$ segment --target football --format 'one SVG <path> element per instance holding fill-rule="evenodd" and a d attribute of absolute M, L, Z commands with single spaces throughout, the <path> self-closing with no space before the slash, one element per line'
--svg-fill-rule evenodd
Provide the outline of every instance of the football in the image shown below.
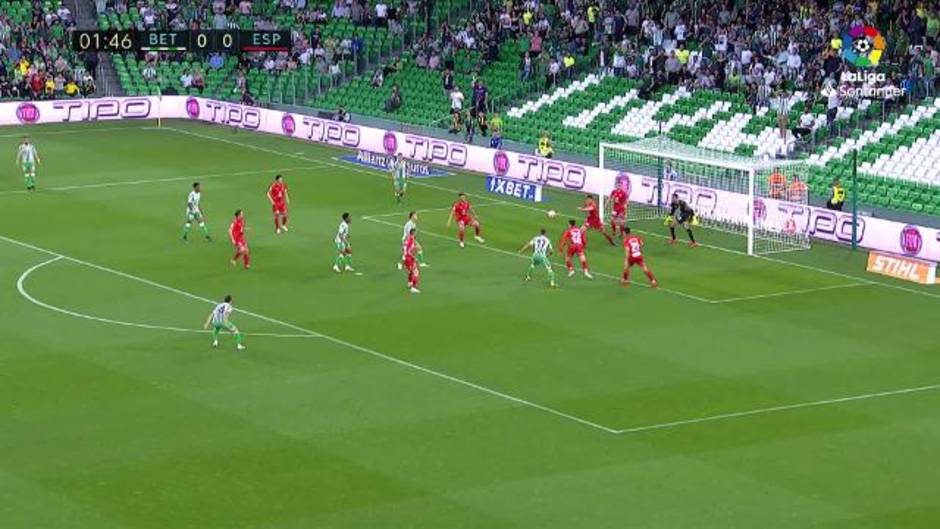
<path fill-rule="evenodd" d="M 556 216 L 556 211 L 552 209 L 547 211 L 547 216 L 550 218 L 555 218 Z"/>

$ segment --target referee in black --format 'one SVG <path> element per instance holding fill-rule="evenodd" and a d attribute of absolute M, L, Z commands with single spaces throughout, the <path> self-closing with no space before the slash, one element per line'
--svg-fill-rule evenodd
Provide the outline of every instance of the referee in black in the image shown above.
<path fill-rule="evenodd" d="M 698 245 L 691 229 L 692 222 L 694 218 L 694 211 L 686 201 L 680 199 L 677 193 L 673 193 L 671 199 L 669 206 L 669 211 L 667 219 L 671 237 L 669 244 L 675 244 L 677 241 L 675 229 L 676 225 L 680 225 L 686 230 L 689 240 L 689 245 L 694 247 Z"/>

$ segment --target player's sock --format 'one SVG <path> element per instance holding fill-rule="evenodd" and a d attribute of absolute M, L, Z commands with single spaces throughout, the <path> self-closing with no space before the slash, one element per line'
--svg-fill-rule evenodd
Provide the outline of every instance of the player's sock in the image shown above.
<path fill-rule="evenodd" d="M 573 271 L 574 267 L 570 257 L 566 257 L 565 262 L 566 267 L 569 272 Z"/>
<path fill-rule="evenodd" d="M 351 268 L 352 268 L 352 254 L 346 254 L 344 257 L 344 262 L 346 267 Z"/>
<path fill-rule="evenodd" d="M 402 200 L 402 195 L 397 193 L 396 194 L 396 204 L 401 204 Z"/>
<path fill-rule="evenodd" d="M 474 228 L 476 237 L 480 237 L 481 235 L 481 227 L 479 226 L 475 226 Z"/>
<path fill-rule="evenodd" d="M 210 237 L 207 226 L 204 222 L 200 222 L 200 228 L 203 234 L 206 239 L 210 239 Z M 187 233 L 188 235 L 188 231 L 187 229 Z"/>
<path fill-rule="evenodd" d="M 184 224 L 183 231 L 183 239 L 187 239 L 189 235 L 191 228 L 191 223 L 188 222 Z"/>
<path fill-rule="evenodd" d="M 338 254 L 334 260 L 334 268 L 341 269 L 344 263 L 344 255 L 342 254 Z"/>
<path fill-rule="evenodd" d="M 244 252 L 243 255 L 243 263 L 245 268 L 251 267 L 250 266 L 250 253 L 248 252 Z"/>
<path fill-rule="evenodd" d="M 31 190 L 35 188 L 35 177 L 32 175 L 26 175 L 25 178 L 25 182 L 27 189 Z"/>
<path fill-rule="evenodd" d="M 587 257 L 582 257 L 580 261 L 581 262 L 582 270 L 584 271 L 588 271 L 588 262 L 586 258 Z"/>
<path fill-rule="evenodd" d="M 532 273 L 535 269 L 535 265 L 534 264 L 530 264 L 528 268 L 525 276 L 527 280 L 531 279 Z"/>
<path fill-rule="evenodd" d="M 686 229 L 688 236 L 691 243 L 696 243 L 693 233 L 691 229 Z"/>
<path fill-rule="evenodd" d="M 645 273 L 648 278 L 650 282 L 651 283 L 656 285 L 657 281 L 655 277 L 651 271 L 646 271 Z"/>
<path fill-rule="evenodd" d="M 274 223 L 276 231 L 277 232 L 279 232 L 281 228 L 281 223 L 279 215 L 275 215 L 274 218 Z"/>
<path fill-rule="evenodd" d="M 624 283 L 629 282 L 630 277 L 630 273 L 629 269 L 624 269 L 624 270 L 622 274 L 622 280 Z"/>
<path fill-rule="evenodd" d="M 461 243 L 465 242 L 464 241 L 465 235 L 465 229 L 462 228 L 458 230 L 458 238 Z"/>
<path fill-rule="evenodd" d="M 212 335 L 214 343 L 215 342 L 217 342 L 220 333 L 220 329 L 216 327 L 214 327 L 212 331 Z"/>
<path fill-rule="evenodd" d="M 242 345 L 243 343 L 243 335 L 236 329 L 234 332 L 234 339 L 237 345 Z"/>
<path fill-rule="evenodd" d="M 285 214 L 281 216 L 281 226 L 286 232 L 287 230 L 288 220 L 288 216 L 289 215 Z"/>
<path fill-rule="evenodd" d="M 676 235 L 674 226 L 669 228 L 670 232 L 671 238 L 674 242 L 676 239 Z"/>
<path fill-rule="evenodd" d="M 555 275 L 553 270 L 550 266 L 547 270 L 550 285 L 554 285 L 555 283 Z"/>

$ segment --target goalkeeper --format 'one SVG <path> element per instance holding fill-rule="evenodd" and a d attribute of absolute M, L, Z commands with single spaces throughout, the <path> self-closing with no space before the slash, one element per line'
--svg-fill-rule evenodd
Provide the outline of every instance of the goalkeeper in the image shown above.
<path fill-rule="evenodd" d="M 695 216 L 694 211 L 687 202 L 679 198 L 677 193 L 673 193 L 671 199 L 669 206 L 669 212 L 664 223 L 669 227 L 671 238 L 668 243 L 673 244 L 677 242 L 675 227 L 680 224 L 687 232 L 690 246 L 694 247 L 698 245 L 691 228 L 693 225 L 697 225 L 697 220 Z"/>

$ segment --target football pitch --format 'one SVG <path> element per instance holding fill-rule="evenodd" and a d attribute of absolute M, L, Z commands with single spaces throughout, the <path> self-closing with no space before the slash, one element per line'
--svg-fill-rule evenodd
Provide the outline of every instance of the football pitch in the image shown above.
<path fill-rule="evenodd" d="M 13 529 L 652 528 L 935 528 L 939 526 L 940 398 L 939 291 L 865 274 L 865 253 L 817 242 L 812 250 L 764 258 L 746 257 L 743 239 L 703 230 L 697 235 L 704 246 L 666 245 L 662 222 L 635 223 L 646 239 L 645 255 L 662 286 L 653 291 L 637 268 L 630 288 L 617 284 L 624 254 L 590 233 L 587 253 L 595 278 L 566 277 L 560 256 L 554 256 L 560 289 L 549 289 L 543 271 L 523 282 L 529 258 L 517 251 L 544 226 L 555 244 L 582 197 L 550 190 L 547 202 L 535 205 L 486 194 L 481 176 L 459 174 L 411 180 L 404 205 L 395 205 L 390 174 L 339 160 L 349 151 L 187 121 L 54 125 L 0 129 L 0 150 L 10 157 L 0 187 L 0 391 L 0 527 Z M 421 295 L 408 294 L 404 273 L 396 269 L 407 211 L 419 210 L 418 236 L 431 267 L 422 269 Z M 486 243 L 457 247 L 455 229 L 444 227 L 450 206 L 460 190 L 468 192 L 480 218 Z M 245 334 L 246 351 L 238 352 L 229 334 L 215 350 L 201 324 L 226 293 L 234 297 L 233 321 Z M 275 235 L 265 191 L 275 174 L 283 174 L 291 195 L 290 233 Z M 12 158 L 27 129 L 42 156 L 36 193 L 27 193 Z M 227 227 L 236 208 L 245 212 L 253 269 L 232 268 Z M 202 204 L 214 242 L 204 242 L 198 229 L 181 241 L 186 198 L 193 181 L 202 182 Z M 342 212 L 350 212 L 354 273 L 333 273 L 334 237 Z"/>

